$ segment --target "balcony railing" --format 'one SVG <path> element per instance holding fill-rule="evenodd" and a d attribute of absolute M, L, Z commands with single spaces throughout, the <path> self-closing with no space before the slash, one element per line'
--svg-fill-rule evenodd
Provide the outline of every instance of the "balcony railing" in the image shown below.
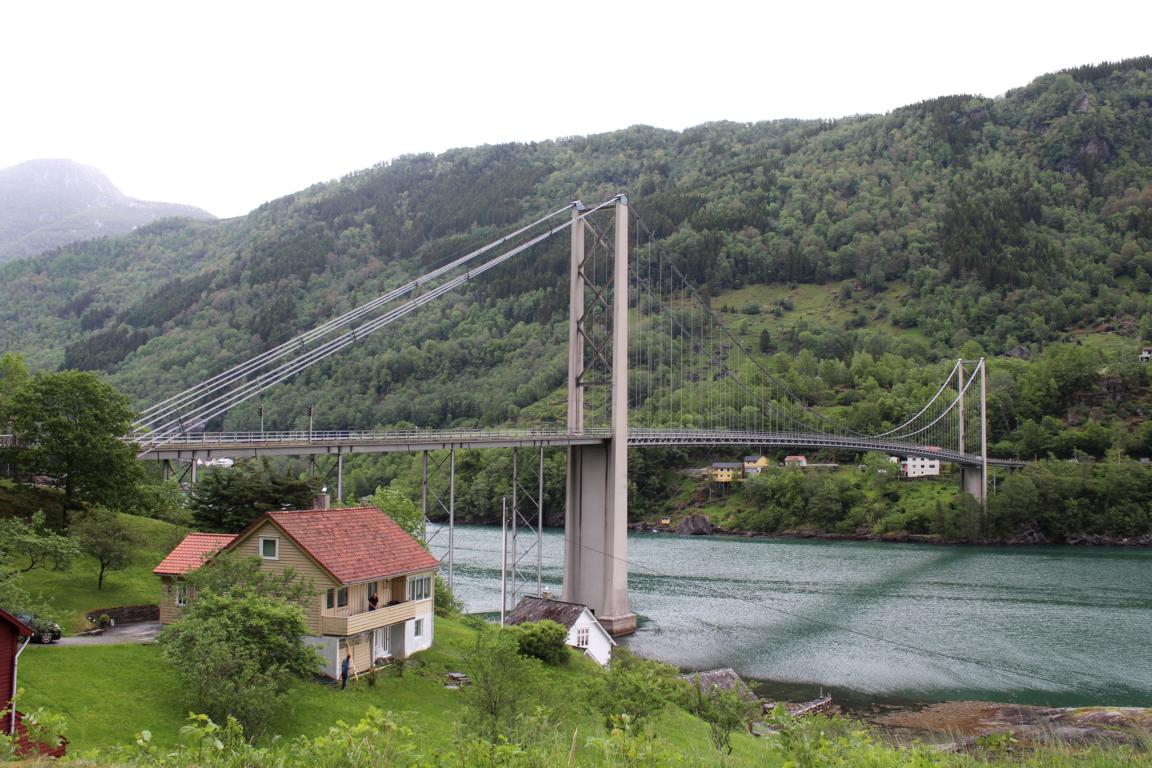
<path fill-rule="evenodd" d="M 347 636 L 409 620 L 415 617 L 417 613 L 429 611 L 431 599 L 416 601 L 406 601 L 393 605 L 380 607 L 375 610 L 350 613 L 350 608 L 325 610 L 321 616 L 321 633 L 327 635 Z"/>

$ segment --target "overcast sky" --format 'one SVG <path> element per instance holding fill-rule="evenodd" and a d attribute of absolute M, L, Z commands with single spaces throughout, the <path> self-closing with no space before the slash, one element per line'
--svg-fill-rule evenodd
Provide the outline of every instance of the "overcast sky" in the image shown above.
<path fill-rule="evenodd" d="M 1152 4 L 1146 0 L 947 2 L 728 2 L 469 2 L 256 2 L 248 0 L 60 2 L 15 0 L 0 4 L 0 168 L 41 157 L 68 158 L 98 167 L 131 197 L 197 205 L 219 216 L 238 216 L 269 200 L 403 154 L 509 141 L 529 141 L 608 131 L 639 123 L 678 130 L 707 121 L 828 117 L 881 112 L 935 96 L 962 92 L 994 96 L 1061 68 L 1152 53 Z"/>

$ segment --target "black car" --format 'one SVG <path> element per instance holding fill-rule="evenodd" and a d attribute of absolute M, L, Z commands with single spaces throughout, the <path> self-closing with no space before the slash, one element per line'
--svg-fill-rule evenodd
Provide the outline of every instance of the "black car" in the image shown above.
<path fill-rule="evenodd" d="M 47 644 L 53 643 L 61 638 L 62 634 L 60 626 L 55 622 L 27 613 L 14 613 L 16 617 L 33 631 L 31 638 L 32 642 Z"/>

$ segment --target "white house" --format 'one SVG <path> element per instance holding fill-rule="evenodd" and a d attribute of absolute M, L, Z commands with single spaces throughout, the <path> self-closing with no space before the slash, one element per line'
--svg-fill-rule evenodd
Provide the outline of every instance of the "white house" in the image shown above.
<path fill-rule="evenodd" d="M 901 476 L 911 478 L 929 476 L 939 476 L 941 471 L 941 464 L 939 459 L 923 457 L 911 456 L 901 459 L 889 456 L 889 460 L 895 462 L 899 460 L 901 472 Z"/>
<path fill-rule="evenodd" d="M 576 648 L 603 666 L 609 664 L 612 648 L 616 643 L 585 605 L 538 597 L 524 597 L 506 617 L 505 624 L 521 624 L 548 619 L 564 626 L 568 631 L 566 642 L 570 646 Z"/>

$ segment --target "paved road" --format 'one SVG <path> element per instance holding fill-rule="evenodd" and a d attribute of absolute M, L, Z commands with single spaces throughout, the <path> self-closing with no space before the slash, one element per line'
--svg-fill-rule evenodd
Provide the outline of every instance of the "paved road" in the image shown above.
<path fill-rule="evenodd" d="M 146 643 L 154 641 L 160 629 L 160 621 L 149 621 L 121 625 L 106 631 L 101 635 L 91 636 L 73 636 L 65 637 L 54 644 L 67 646 L 80 645 L 119 644 L 132 643 Z"/>

